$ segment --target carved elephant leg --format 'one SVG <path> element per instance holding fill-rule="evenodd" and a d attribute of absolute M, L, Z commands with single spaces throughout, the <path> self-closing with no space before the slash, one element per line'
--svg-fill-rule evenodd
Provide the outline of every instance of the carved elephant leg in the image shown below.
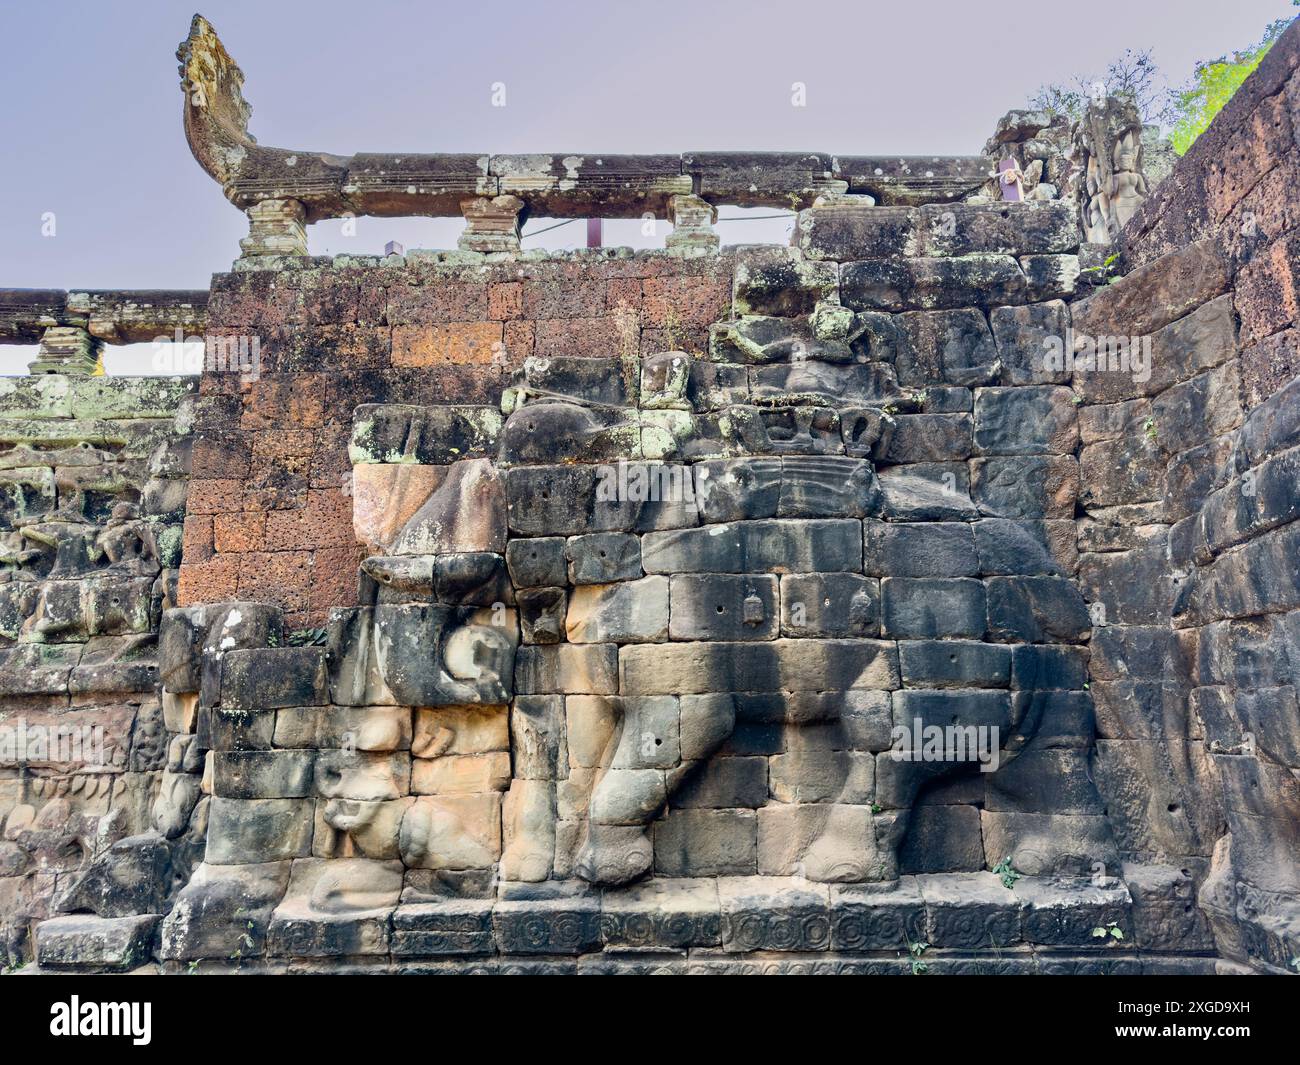
<path fill-rule="evenodd" d="M 607 768 L 592 791 L 586 843 L 579 855 L 575 871 L 584 879 L 597 884 L 621 884 L 648 873 L 654 860 L 649 828 L 672 794 L 693 768 L 703 763 L 731 733 L 735 719 L 734 703 L 729 695 L 712 696 L 661 696 L 621 699 L 622 717 Z"/>

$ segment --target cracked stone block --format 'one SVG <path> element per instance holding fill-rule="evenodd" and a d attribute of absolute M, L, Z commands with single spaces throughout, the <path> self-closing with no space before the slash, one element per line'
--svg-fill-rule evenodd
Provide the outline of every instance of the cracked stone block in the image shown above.
<path fill-rule="evenodd" d="M 781 635 L 787 637 L 854 637 L 879 635 L 880 592 L 878 580 L 849 573 L 828 573 L 824 574 L 785 574 L 780 577 Z"/>
<path fill-rule="evenodd" d="M 283 896 L 289 883 L 291 861 L 227 866 L 200 864 L 178 896 L 161 929 L 160 958 L 165 961 L 211 958 L 228 959 L 237 952 L 243 957 L 255 957 L 264 954 L 266 935 L 272 912 Z"/>
<path fill-rule="evenodd" d="M 239 799 L 213 797 L 209 810 L 206 861 L 214 865 L 258 864 L 310 855 L 313 827 L 314 803 L 308 799 L 277 798 Z"/>
<path fill-rule="evenodd" d="M 784 878 L 757 876 L 753 877 L 721 877 L 717 884 L 722 913 L 722 944 L 725 951 L 735 953 L 758 951 L 824 951 L 829 949 L 831 932 L 829 888 L 825 885 L 795 884 Z"/>
<path fill-rule="evenodd" d="M 758 810 L 758 872 L 763 875 L 804 877 L 817 882 L 852 882 L 883 879 L 881 865 L 877 857 L 872 808 L 868 796 L 863 806 L 847 780 L 845 802 L 837 802 L 836 786 L 825 787 L 818 781 L 818 792 L 833 796 L 820 802 L 794 804 L 780 796 L 785 784 L 773 784 L 776 802 Z M 860 767 L 870 764 L 871 755 L 855 756 L 846 752 L 824 752 L 820 757 L 823 766 L 833 761 L 840 762 L 829 774 L 832 778 L 851 777 L 855 770 L 847 761 L 856 758 Z M 798 773 L 815 773 L 817 759 L 808 771 L 799 763 Z"/>
<path fill-rule="evenodd" d="M 721 914 L 717 883 L 707 879 L 653 879 L 645 882 L 603 892 L 601 904 L 601 934 L 606 948 L 634 951 L 676 950 L 696 947 L 720 946 L 721 942 Z"/>
<path fill-rule="evenodd" d="M 399 844 L 403 863 L 409 868 L 441 870 L 470 870 L 491 867 L 501 856 L 501 794 L 496 791 L 482 794 L 423 796 L 416 799 L 402 821 Z"/>
<path fill-rule="evenodd" d="M 444 955 L 479 955 L 492 953 L 494 948 L 492 921 L 493 901 L 488 899 L 447 899 L 428 903 L 402 903 L 393 911 L 390 950 L 395 957 L 424 957 Z"/>
<path fill-rule="evenodd" d="M 36 928 L 36 955 L 38 964 L 44 969 L 101 969 L 124 970 L 136 968 L 150 959 L 161 918 L 158 914 L 109 918 L 78 914 L 44 920 Z"/>
<path fill-rule="evenodd" d="M 387 954 L 389 946 L 389 920 L 402 892 L 402 863 L 339 858 L 335 859 L 304 859 L 293 862 L 288 890 L 272 915 L 267 938 L 267 953 L 272 956 L 307 958 Z"/>
<path fill-rule="evenodd" d="M 1115 879 L 1058 879 L 1027 876 L 1016 882 L 1016 892 L 1026 903 L 1022 915 L 1024 937 L 1028 942 L 1054 946 L 1105 947 L 1112 938 L 1109 929 L 1113 926 L 1123 934 L 1124 941 L 1132 942 L 1131 898 L 1125 884 Z M 1097 928 L 1106 929 L 1106 936 L 1094 935 Z"/>
<path fill-rule="evenodd" d="M 757 819 L 753 810 L 674 810 L 653 825 L 655 872 L 660 875 L 674 877 L 749 875 L 756 873 Z"/>
<path fill-rule="evenodd" d="M 761 640 L 774 638 L 778 631 L 778 585 L 775 575 L 688 574 L 671 577 L 671 615 L 668 634 L 675 640 Z"/>
<path fill-rule="evenodd" d="M 599 949 L 601 942 L 601 895 L 582 884 L 553 882 L 541 884 L 504 884 L 492 916 L 493 927 L 499 949 L 505 954 L 580 954 Z"/>
<path fill-rule="evenodd" d="M 918 875 L 917 880 L 927 911 L 927 941 L 934 947 L 965 949 L 982 949 L 1014 946 L 1022 940 L 1021 912 L 1026 904 L 1014 892 L 1006 888 L 994 874 L 985 872 Z"/>
<path fill-rule="evenodd" d="M 565 552 L 567 540 L 563 537 L 533 537 L 526 539 L 514 539 L 507 544 L 506 558 L 512 582 L 519 588 L 529 588 L 549 586 L 556 587 L 563 586 L 567 579 L 567 568 Z"/>
<path fill-rule="evenodd" d="M 905 950 L 912 944 L 925 941 L 926 917 L 924 902 L 914 877 L 906 876 L 886 884 L 834 884 L 830 885 L 831 949 L 852 951 Z"/>
<path fill-rule="evenodd" d="M 565 630 L 569 643 L 578 644 L 615 642 L 621 644 L 660 641 L 668 637 L 669 619 L 669 580 L 666 576 L 656 575 L 640 579 L 609 584 L 588 584 L 574 588 L 570 597 Z"/>

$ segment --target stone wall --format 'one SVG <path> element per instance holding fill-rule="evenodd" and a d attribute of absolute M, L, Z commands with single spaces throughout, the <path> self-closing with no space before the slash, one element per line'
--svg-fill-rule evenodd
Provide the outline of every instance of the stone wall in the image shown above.
<path fill-rule="evenodd" d="M 1299 423 L 1293 186 L 1300 31 L 1292 27 L 1191 152 L 1118 233 L 1124 276 L 1080 270 L 1080 221 L 1069 199 L 959 203 L 914 181 L 880 207 L 852 180 L 803 189 L 792 248 L 715 248 L 688 156 L 665 164 L 700 225 L 663 252 L 518 253 L 510 240 L 456 253 L 314 260 L 271 224 L 277 211 L 299 228 L 309 209 L 290 198 L 252 202 L 254 234 L 234 272 L 215 276 L 205 312 L 209 340 L 258 340 L 257 373 L 204 372 L 193 407 L 182 385 L 32 379 L 4 393 L 10 550 L 3 608 L 5 711 L 109 720 L 118 730 L 109 772 L 64 765 L 0 769 L 10 954 L 36 919 L 39 967 L 410 971 L 1174 973 L 1294 969 L 1300 920 L 1297 497 Z M 1137 189 L 1132 150 L 1088 191 Z M 1000 127 L 1002 148 L 1043 128 L 1013 113 Z M 765 197 L 789 175 L 766 173 Z"/>
<path fill-rule="evenodd" d="M 193 495 L 187 515 L 179 594 L 182 604 L 238 598 L 278 604 L 292 627 L 322 624 L 330 607 L 355 603 L 356 567 L 362 556 L 352 531 L 351 466 L 347 452 L 354 408 L 365 403 L 497 405 L 513 370 L 530 357 L 636 355 L 677 346 L 707 347 L 707 328 L 730 302 L 731 269 L 728 257 L 687 260 L 614 251 L 563 259 L 533 257 L 489 263 L 472 255 L 413 254 L 410 260 L 308 261 L 302 269 L 216 275 L 212 286 L 209 334 L 260 337 L 263 375 L 242 394 L 236 376 L 206 377 L 197 422 Z"/>
<path fill-rule="evenodd" d="M 1294 970 L 1300 929 L 1300 794 L 1300 719 L 1294 687 L 1300 659 L 1296 540 L 1299 391 L 1297 345 L 1295 182 L 1300 151 L 1295 126 L 1300 36 L 1293 25 L 1123 232 L 1128 275 L 1074 309 L 1076 331 L 1151 337 L 1151 374 L 1144 382 L 1122 373 L 1076 373 L 1075 388 L 1083 398 L 1081 587 L 1108 617 L 1092 634 L 1092 678 L 1098 713 L 1098 776 L 1123 851 L 1134 863 L 1167 862 L 1167 871 L 1127 869 L 1129 881 L 1191 876 L 1223 956 L 1276 971 Z"/>
<path fill-rule="evenodd" d="M 168 733 L 181 731 L 160 700 L 155 638 L 162 611 L 174 605 L 189 457 L 186 439 L 195 380 L 46 376 L 0 379 L 0 774 L 0 918 L 6 962 L 18 963 L 31 953 L 25 938 L 32 922 L 81 902 L 83 873 L 121 840 L 156 826 L 155 802 L 168 756 Z"/>
<path fill-rule="evenodd" d="M 263 335 L 263 376 L 240 391 L 208 374 L 199 407 L 181 596 L 163 637 L 167 692 L 197 705 L 190 750 L 210 749 L 203 789 L 212 795 L 206 860 L 162 926 L 163 960 L 355 958 L 407 967 L 459 955 L 612 956 L 631 943 L 665 952 L 668 967 L 770 949 L 835 952 L 836 965 L 887 968 L 922 938 L 958 968 L 990 949 L 1011 951 L 1007 972 L 1137 966 L 1135 946 L 1184 960 L 1207 942 L 1136 942 L 1116 845 L 1089 770 L 1094 734 L 1083 649 L 1091 619 L 1075 585 L 1078 416 L 1064 372 L 1041 366 L 1042 338 L 1065 333 L 1078 280 L 1078 233 L 1069 204 L 879 207 L 848 198 L 803 212 L 796 248 L 744 248 L 715 257 L 599 252 L 511 262 L 456 255 L 308 263 L 216 278 L 209 330 Z M 994 773 L 966 755 L 903 763 L 891 756 L 896 730 L 953 725 L 992 732 Z M 1091 933 L 1113 922 L 1129 939 L 1118 956 Z M 228 918 L 236 901 L 250 918 L 248 944 Z"/>

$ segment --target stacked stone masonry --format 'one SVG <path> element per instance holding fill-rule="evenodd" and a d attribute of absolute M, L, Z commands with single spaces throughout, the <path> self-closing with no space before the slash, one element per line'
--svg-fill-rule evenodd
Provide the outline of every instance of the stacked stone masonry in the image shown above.
<path fill-rule="evenodd" d="M 205 372 L 193 397 L 178 383 L 153 384 L 167 411 L 126 382 L 112 395 L 156 450 L 121 444 L 82 479 L 31 412 L 59 398 L 58 419 L 75 422 L 100 378 L 32 377 L 2 398 L 13 425 L 48 435 L 6 443 L 11 554 L 0 679 L 17 712 L 113 716 L 123 755 L 104 802 L 72 767 L 0 768 L 9 954 L 44 968 L 457 972 L 1285 973 L 1300 953 L 1300 710 L 1300 567 L 1296 566 L 1300 422 L 1293 221 L 1283 194 L 1293 176 L 1300 30 L 1291 28 L 1173 174 L 1138 208 L 1132 156 L 1116 153 L 1082 220 L 1074 202 L 929 202 L 921 191 L 883 207 L 846 194 L 807 197 L 790 246 L 534 254 L 459 252 L 323 259 L 275 254 L 212 279 L 206 334 L 261 340 L 258 374 Z M 134 579 L 141 607 L 103 632 L 98 599 L 65 622 L 60 592 Z M 1123 249 L 1123 277 L 1080 267 L 1092 221 Z M 1027 167 L 1040 125 L 1011 115 L 996 136 Z M 57 429 L 93 449 L 114 415 Z M 1067 157 L 1056 154 L 1033 177 L 1065 182 Z M 119 528 L 144 545 L 122 566 Z"/>

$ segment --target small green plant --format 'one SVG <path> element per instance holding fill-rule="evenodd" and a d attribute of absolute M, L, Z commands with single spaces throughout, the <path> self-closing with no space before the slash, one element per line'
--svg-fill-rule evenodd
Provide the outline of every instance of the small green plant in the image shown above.
<path fill-rule="evenodd" d="M 1082 396 L 1076 394 L 1072 397 L 1071 401 L 1073 405 L 1078 406 L 1082 405 L 1084 401 Z"/>
<path fill-rule="evenodd" d="M 323 646 L 327 640 L 327 630 L 323 628 L 309 628 L 300 630 L 295 630 L 287 634 L 286 641 L 286 646 Z"/>
<path fill-rule="evenodd" d="M 1118 927 L 1118 921 L 1111 921 L 1107 925 L 1095 927 L 1090 931 L 1093 938 L 1109 938 L 1122 941 L 1124 938 L 1124 933 L 1122 929 Z"/>
<path fill-rule="evenodd" d="M 1101 265 L 1084 268 L 1079 273 L 1084 274 L 1096 273 L 1100 282 L 1104 284 L 1112 284 L 1119 279 L 1117 263 L 1119 257 L 1118 253 L 1113 253 L 1106 258 Z"/>
<path fill-rule="evenodd" d="M 1294 969 L 1298 972 L 1300 972 L 1300 955 L 1291 959 L 1289 963 L 1290 967 Z"/>
<path fill-rule="evenodd" d="M 992 872 L 1000 877 L 1001 881 L 1006 888 L 1013 890 L 1015 883 L 1023 876 L 1012 867 L 1010 856 L 1004 858 L 992 868 Z"/>
<path fill-rule="evenodd" d="M 1143 431 L 1147 438 L 1154 443 L 1157 438 L 1157 430 L 1155 421 L 1153 417 L 1148 417 L 1143 424 Z"/>
<path fill-rule="evenodd" d="M 928 971 L 928 965 L 922 960 L 922 956 L 929 946 L 928 942 L 920 941 L 915 943 L 908 941 L 907 946 L 912 975 L 925 975 Z"/>
<path fill-rule="evenodd" d="M 187 975 L 196 975 L 199 963 L 198 960 L 192 960 L 188 963 L 187 970 Z"/>
<path fill-rule="evenodd" d="M 883 810 L 882 806 L 877 802 L 872 801 L 871 808 L 873 814 L 878 814 Z"/>

